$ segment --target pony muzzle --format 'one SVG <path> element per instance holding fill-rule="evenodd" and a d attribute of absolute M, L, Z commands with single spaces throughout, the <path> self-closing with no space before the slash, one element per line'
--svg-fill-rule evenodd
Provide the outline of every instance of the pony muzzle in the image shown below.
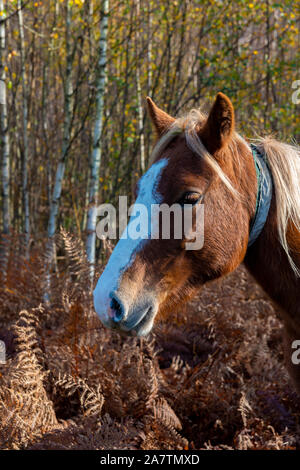
<path fill-rule="evenodd" d="M 108 294 L 109 299 L 105 299 L 94 296 L 95 309 L 102 322 L 106 327 L 131 336 L 145 336 L 151 331 L 158 308 L 157 302 L 153 296 L 148 294 L 140 295 L 138 299 L 132 300 L 127 300 L 130 298 L 122 292 L 113 291 Z"/>

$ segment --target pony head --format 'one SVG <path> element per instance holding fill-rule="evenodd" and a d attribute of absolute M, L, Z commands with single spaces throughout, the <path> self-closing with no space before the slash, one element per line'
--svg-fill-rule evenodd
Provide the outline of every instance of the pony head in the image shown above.
<path fill-rule="evenodd" d="M 138 212 L 145 209 L 144 221 L 147 227 L 142 236 L 129 236 L 137 220 L 132 216 L 125 232 L 117 244 L 94 290 L 94 306 L 101 320 L 106 326 L 128 334 L 146 335 L 150 332 L 158 312 L 166 314 L 191 297 L 204 283 L 233 271 L 244 258 L 247 248 L 250 221 L 255 212 L 256 190 L 256 177 L 250 147 L 234 130 L 234 110 L 229 98 L 219 92 L 208 116 L 195 109 L 183 118 L 175 119 L 157 107 L 151 99 L 147 98 L 149 113 L 157 134 L 158 140 L 151 157 L 150 167 L 140 180 L 137 187 L 137 197 L 133 212 Z M 163 219 L 159 214 L 154 224 L 151 207 L 176 207 L 170 218 L 170 237 L 161 237 Z M 181 214 L 179 228 L 183 226 L 183 221 L 189 215 L 191 223 L 190 231 L 183 231 L 180 237 L 176 236 L 176 217 Z M 187 244 L 191 242 L 191 232 L 196 241 L 201 229 L 203 241 L 199 247 L 187 249 Z M 201 212 L 201 223 L 197 225 L 197 216 Z"/>

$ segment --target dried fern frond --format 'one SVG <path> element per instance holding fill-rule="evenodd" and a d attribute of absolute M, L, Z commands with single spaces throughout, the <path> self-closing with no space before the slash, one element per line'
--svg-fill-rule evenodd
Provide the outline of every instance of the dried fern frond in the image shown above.
<path fill-rule="evenodd" d="M 70 275 L 76 277 L 82 277 L 88 280 L 89 278 L 89 266 L 86 255 L 83 243 L 78 237 L 73 236 L 62 228 L 61 227 L 60 233 L 65 249 L 68 260 L 67 264 Z"/>
<path fill-rule="evenodd" d="M 36 313 L 38 312 L 34 311 L 21 311 L 17 322 L 14 327 L 16 346 L 16 355 L 8 364 L 5 382 L 0 389 L 0 408 L 6 411 L 0 414 L 0 425 L 5 443 L 1 442 L 0 447 L 13 443 L 19 447 L 26 445 L 29 440 L 39 435 L 46 430 L 57 424 L 56 416 L 53 407 L 52 403 L 49 399 L 45 388 L 45 384 L 47 377 L 47 372 L 43 370 L 38 358 L 42 356 L 42 352 L 39 345 L 36 329 L 37 320 Z"/>
<path fill-rule="evenodd" d="M 246 393 L 242 392 L 239 404 L 239 406 L 238 410 L 240 411 L 244 427 L 246 428 L 247 426 L 247 420 L 249 413 L 253 412 L 253 411 L 246 397 Z"/>
<path fill-rule="evenodd" d="M 60 376 L 56 382 L 55 381 L 55 386 L 65 390 L 68 397 L 78 392 L 81 406 L 83 410 L 85 415 L 91 417 L 96 417 L 100 419 L 103 405 L 105 400 L 102 394 L 100 384 L 95 389 L 91 387 L 82 379 L 78 378 L 74 378 L 69 375 L 65 374 Z"/>

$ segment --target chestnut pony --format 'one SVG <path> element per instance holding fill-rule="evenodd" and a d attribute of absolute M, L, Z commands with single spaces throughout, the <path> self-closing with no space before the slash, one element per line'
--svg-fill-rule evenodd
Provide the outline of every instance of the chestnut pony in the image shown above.
<path fill-rule="evenodd" d="M 200 250 L 186 250 L 184 237 L 180 239 L 120 239 L 114 250 L 94 292 L 95 308 L 101 320 L 106 326 L 128 334 L 147 335 L 151 329 L 157 312 L 167 312 L 189 299 L 204 283 L 226 275 L 234 270 L 242 261 L 266 292 L 280 308 L 285 328 L 285 355 L 287 366 L 297 388 L 300 393 L 300 366 L 292 359 L 296 340 L 300 340 L 300 157 L 299 147 L 281 143 L 270 137 L 258 139 L 254 148 L 235 132 L 234 110 L 231 101 L 219 92 L 208 116 L 195 109 L 182 118 L 175 119 L 157 107 L 151 99 L 147 98 L 148 110 L 158 136 L 158 140 L 151 156 L 150 167 L 138 184 L 136 204 L 143 204 L 149 208 L 153 204 L 171 204 L 180 203 L 183 212 L 186 204 L 192 204 L 194 211 L 200 203 L 204 205 L 204 244 Z"/>

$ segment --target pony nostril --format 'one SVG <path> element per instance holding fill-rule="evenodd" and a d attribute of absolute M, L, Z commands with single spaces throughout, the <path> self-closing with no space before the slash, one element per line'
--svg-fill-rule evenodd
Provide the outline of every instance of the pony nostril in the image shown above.
<path fill-rule="evenodd" d="M 124 308 L 121 302 L 114 296 L 113 296 L 111 300 L 110 305 L 113 314 L 112 319 L 113 321 L 117 322 L 121 321 L 124 316 Z"/>

